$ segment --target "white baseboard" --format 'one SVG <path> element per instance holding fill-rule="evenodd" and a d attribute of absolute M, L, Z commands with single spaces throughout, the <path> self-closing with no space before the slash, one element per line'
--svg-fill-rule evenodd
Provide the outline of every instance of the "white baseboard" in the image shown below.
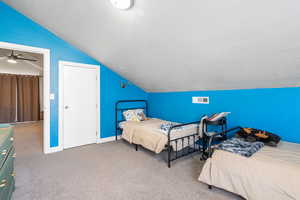
<path fill-rule="evenodd" d="M 96 142 L 98 143 L 96 144 L 103 143 L 111 142 L 115 141 L 115 136 L 111 136 L 111 137 L 102 138 L 98 138 Z M 63 147 L 57 146 L 59 147 L 55 147 L 49 148 L 45 150 L 45 154 L 55 153 L 56 152 L 63 151 Z M 118 140 L 122 138 L 121 137 L 120 134 L 117 138 Z"/>
<path fill-rule="evenodd" d="M 47 154 L 54 153 L 56 152 L 63 151 L 63 147 L 58 146 L 56 147 L 49 148 L 44 151 L 46 155 Z"/>
<path fill-rule="evenodd" d="M 111 142 L 115 141 L 115 136 L 110 136 L 112 137 L 101 138 L 97 139 L 97 143 L 104 143 Z M 122 138 L 121 137 L 120 134 L 117 138 L 118 140 Z"/>

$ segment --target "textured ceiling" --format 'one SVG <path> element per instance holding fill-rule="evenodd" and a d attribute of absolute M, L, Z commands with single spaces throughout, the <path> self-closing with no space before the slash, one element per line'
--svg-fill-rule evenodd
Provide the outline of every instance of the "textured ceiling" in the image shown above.
<path fill-rule="evenodd" d="M 282 87 L 300 85 L 300 0 L 191 0 L 187 1 L 179 0 L 135 0 L 135 4 L 132 9 L 125 11 L 118 10 L 111 5 L 109 0 L 87 0 L 81 1 L 59 0 L 3 0 L 8 4 L 47 28 L 59 36 L 95 58 L 110 68 L 147 91 L 155 92 L 160 91 L 183 91 L 198 90 Z"/>

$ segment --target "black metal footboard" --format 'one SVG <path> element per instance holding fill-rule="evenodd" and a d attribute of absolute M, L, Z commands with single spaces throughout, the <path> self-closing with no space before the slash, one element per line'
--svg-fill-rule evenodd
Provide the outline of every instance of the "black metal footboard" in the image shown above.
<path fill-rule="evenodd" d="M 191 154 L 202 150 L 201 146 L 198 142 L 200 138 L 199 137 L 199 127 L 200 121 L 196 121 L 194 122 L 193 122 L 182 124 L 172 126 L 169 130 L 168 133 L 167 154 L 168 152 L 167 158 L 168 166 L 170 169 L 171 165 L 171 162 L 176 160 L 180 158 Z M 172 130 L 176 128 L 187 126 L 193 124 L 197 124 L 197 130 L 195 133 L 185 136 L 178 138 L 173 138 L 171 139 Z M 180 148 L 180 151 L 177 150 Z M 173 154 L 172 152 L 173 149 Z"/>

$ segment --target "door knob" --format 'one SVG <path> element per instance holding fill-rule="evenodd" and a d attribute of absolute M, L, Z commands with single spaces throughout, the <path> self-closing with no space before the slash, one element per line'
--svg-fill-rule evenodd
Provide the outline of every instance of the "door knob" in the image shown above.
<path fill-rule="evenodd" d="M 66 105 L 64 108 L 67 109 L 70 107 Z"/>

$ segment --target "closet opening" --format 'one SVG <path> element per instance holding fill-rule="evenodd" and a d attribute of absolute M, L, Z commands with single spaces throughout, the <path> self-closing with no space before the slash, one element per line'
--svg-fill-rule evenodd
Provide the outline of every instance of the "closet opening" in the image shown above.
<path fill-rule="evenodd" d="M 18 153 L 26 152 L 30 151 L 39 152 L 43 152 L 43 147 L 44 103 L 44 58 L 43 54 L 29 52 L 11 49 L 0 48 L 0 123 L 8 123 L 14 125 L 15 139 L 15 145 Z"/>

